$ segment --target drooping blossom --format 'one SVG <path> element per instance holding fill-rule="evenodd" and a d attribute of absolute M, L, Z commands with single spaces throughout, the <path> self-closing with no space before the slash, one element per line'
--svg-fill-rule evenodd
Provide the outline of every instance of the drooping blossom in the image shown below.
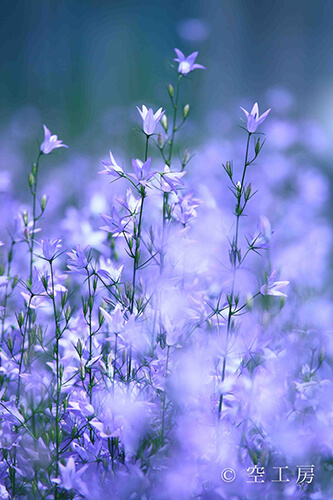
<path fill-rule="evenodd" d="M 44 140 L 41 145 L 40 148 L 41 153 L 46 154 L 48 154 L 52 152 L 52 150 L 58 148 L 63 147 L 68 148 L 68 146 L 64 144 L 63 144 L 62 140 L 59 140 L 57 135 L 51 135 L 51 133 L 49 129 L 44 125 L 43 124 L 44 132 Z"/>
<path fill-rule="evenodd" d="M 195 63 L 195 60 L 198 54 L 197 50 L 187 57 L 185 57 L 185 56 L 179 49 L 175 48 L 175 53 L 176 51 L 177 56 L 174 60 L 179 63 L 178 69 L 178 73 L 183 74 L 181 75 L 186 75 L 190 72 L 196 69 L 206 69 L 205 67 L 199 64 Z"/>
<path fill-rule="evenodd" d="M 156 126 L 161 119 L 165 112 L 165 111 L 162 110 L 162 107 L 160 108 L 154 113 L 152 108 L 147 109 L 146 105 L 142 105 L 142 111 L 137 105 L 137 110 L 138 110 L 143 121 L 143 129 L 146 135 L 151 135 L 154 133 Z"/>
<path fill-rule="evenodd" d="M 128 174 L 131 176 L 141 184 L 144 185 L 157 173 L 155 172 L 150 172 L 151 163 L 151 159 L 150 157 L 143 163 L 141 160 L 137 159 L 132 159 L 132 162 L 133 174 Z"/>
<path fill-rule="evenodd" d="M 287 297 L 288 296 L 284 293 L 280 291 L 280 290 L 285 287 L 289 284 L 289 281 L 275 281 L 276 276 L 278 271 L 274 270 L 271 275 L 267 278 L 267 282 L 260 288 L 260 292 L 262 295 L 266 295 L 283 297 Z"/>
<path fill-rule="evenodd" d="M 111 150 L 109 151 L 110 157 L 110 161 L 102 161 L 102 165 L 105 167 L 103 171 L 98 172 L 99 174 L 112 175 L 110 176 L 120 177 L 124 174 L 123 169 L 116 162 Z"/>
<path fill-rule="evenodd" d="M 250 113 L 247 111 L 242 107 L 240 107 L 245 114 L 247 119 L 247 129 L 249 133 L 254 133 L 257 129 L 260 124 L 266 119 L 271 110 L 271 107 L 260 116 L 259 115 L 259 110 L 258 103 L 255 103 Z"/>

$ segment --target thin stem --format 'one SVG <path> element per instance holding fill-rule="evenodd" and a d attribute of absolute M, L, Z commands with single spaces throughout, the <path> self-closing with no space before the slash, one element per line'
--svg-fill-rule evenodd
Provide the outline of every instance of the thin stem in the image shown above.
<path fill-rule="evenodd" d="M 247 168 L 249 164 L 248 161 L 249 146 L 251 134 L 250 131 L 248 134 L 246 148 L 245 158 L 242 177 L 241 181 L 240 190 L 236 207 L 236 226 L 235 235 L 232 244 L 232 284 L 229 302 L 229 306 L 227 326 L 226 351 L 223 360 L 222 370 L 222 374 L 221 378 L 223 383 L 225 378 L 227 358 L 228 344 L 230 334 L 232 327 L 232 317 L 234 313 L 232 309 L 234 300 L 234 294 L 236 273 L 237 269 L 236 262 L 236 257 L 238 253 L 239 225 L 240 218 L 241 214 L 245 207 L 246 201 L 243 207 L 243 210 L 241 210 L 241 203 L 242 195 L 244 188 L 245 177 Z M 223 395 L 221 393 L 219 403 L 219 420 L 221 417 L 223 402 Z"/>
<path fill-rule="evenodd" d="M 139 219 L 137 227 L 137 231 L 135 241 L 136 241 L 134 257 L 133 264 L 132 291 L 130 311 L 132 315 L 134 308 L 135 297 L 136 277 L 137 271 L 139 267 L 139 250 L 141 237 L 142 225 L 142 220 L 144 200 L 146 196 L 146 192 L 145 187 L 141 185 L 140 193 L 141 195 L 141 202 L 139 215 Z M 147 161 L 148 155 L 148 145 L 150 136 L 146 134 L 145 157 L 145 162 Z"/>
<path fill-rule="evenodd" d="M 34 235 L 36 227 L 36 222 L 38 218 L 36 216 L 36 210 L 37 190 L 38 178 L 39 160 L 43 153 L 40 151 L 37 158 L 36 162 L 36 166 L 34 174 L 34 183 L 32 187 L 33 203 L 33 214 L 31 235 L 30 254 L 30 284 L 32 281 L 33 261 L 34 239 Z"/>

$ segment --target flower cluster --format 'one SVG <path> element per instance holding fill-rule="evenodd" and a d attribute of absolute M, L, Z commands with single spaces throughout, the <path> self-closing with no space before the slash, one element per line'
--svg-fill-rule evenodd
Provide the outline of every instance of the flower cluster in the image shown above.
<path fill-rule="evenodd" d="M 206 140 L 192 146 L 200 154 L 192 155 L 182 141 L 182 129 L 189 119 L 190 105 L 180 106 L 184 77 L 202 65 L 196 63 L 197 51 L 186 57 L 176 48 L 175 82 L 168 85 L 168 101 L 156 111 L 143 105 L 139 110 L 142 146 L 129 163 L 113 143 L 108 159 L 102 160 L 101 176 L 89 177 L 83 156 L 70 156 L 57 177 L 38 179 L 52 149 L 66 147 L 44 124 L 44 138 L 27 178 L 31 199 L 17 214 L 16 192 L 0 210 L 6 230 L 0 233 L 0 320 L 1 336 L 0 367 L 0 498 L 172 499 L 183 498 L 332 498 L 333 488 L 328 477 L 332 462 L 331 438 L 332 347 L 326 330 L 332 319 L 330 299 L 321 291 L 329 260 L 330 232 L 323 216 L 327 181 L 312 165 L 298 165 L 293 142 L 283 143 L 279 130 L 290 127 L 273 113 L 266 122 L 270 109 L 260 116 L 257 102 L 246 115 L 246 124 L 231 143 Z M 286 476 L 296 463 L 302 467 L 298 477 Z M 71 182 L 79 161 L 81 183 Z M 267 134 L 267 147 L 258 131 L 259 124 Z M 51 191 L 50 202 L 43 191 Z M 82 204 L 72 203 L 81 196 Z"/>

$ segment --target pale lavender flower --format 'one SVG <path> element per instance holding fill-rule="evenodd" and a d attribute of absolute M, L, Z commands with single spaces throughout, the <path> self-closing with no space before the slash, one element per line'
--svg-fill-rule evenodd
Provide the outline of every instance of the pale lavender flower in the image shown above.
<path fill-rule="evenodd" d="M 109 258 L 105 260 L 103 256 L 101 256 L 100 259 L 99 264 L 99 268 L 96 272 L 103 278 L 105 278 L 116 283 L 118 282 L 121 276 L 124 266 L 122 265 L 119 267 L 115 267 L 111 260 Z"/>
<path fill-rule="evenodd" d="M 132 159 L 132 162 L 133 174 L 129 174 L 141 184 L 144 185 L 157 173 L 155 172 L 150 172 L 151 163 L 151 159 L 150 157 L 143 163 L 141 160 L 137 159 Z"/>
<path fill-rule="evenodd" d="M 160 108 L 154 113 L 152 108 L 147 109 L 146 105 L 142 105 L 142 111 L 137 105 L 137 110 L 138 110 L 143 121 L 143 129 L 146 135 L 151 135 L 154 133 L 156 126 L 162 117 L 165 112 L 166 111 L 162 111 L 162 107 Z"/>
<path fill-rule="evenodd" d="M 114 236 L 118 236 L 124 232 L 129 232 L 131 225 L 131 220 L 126 221 L 124 217 L 122 219 L 118 213 L 114 206 L 112 209 L 111 216 L 104 214 L 100 214 L 100 216 L 106 225 L 102 226 L 101 229 L 110 233 Z"/>
<path fill-rule="evenodd" d="M 87 489 L 81 478 L 82 474 L 84 473 L 88 466 L 89 465 L 85 465 L 78 471 L 76 471 L 75 461 L 72 455 L 67 461 L 66 465 L 59 464 L 61 478 L 56 478 L 51 481 L 59 485 L 68 491 L 72 489 L 75 489 L 85 496 L 89 493 Z"/>
<path fill-rule="evenodd" d="M 136 198 L 133 193 L 131 189 L 132 188 L 128 188 L 126 192 L 126 195 L 125 200 L 121 199 L 117 199 L 118 202 L 132 215 L 134 215 L 139 212 L 140 207 L 141 205 L 141 201 L 142 201 L 140 196 Z"/>
<path fill-rule="evenodd" d="M 279 290 L 285 287 L 289 284 L 289 281 L 275 281 L 276 276 L 278 271 L 274 270 L 271 275 L 267 278 L 267 282 L 260 288 L 260 293 L 263 295 L 278 296 L 282 297 L 286 297 L 288 296 Z"/>
<path fill-rule="evenodd" d="M 43 255 L 44 258 L 49 261 L 53 260 L 56 256 L 57 251 L 61 248 L 61 239 L 52 240 L 52 241 L 48 239 L 43 239 L 45 240 L 42 240 L 41 244 Z"/>
<path fill-rule="evenodd" d="M 259 110 L 258 103 L 255 103 L 250 113 L 244 109 L 245 108 L 240 107 L 245 114 L 247 119 L 247 129 L 249 133 L 254 133 L 257 129 L 260 124 L 266 119 L 271 110 L 271 108 L 270 108 L 260 116 L 259 115 Z"/>
<path fill-rule="evenodd" d="M 49 154 L 54 149 L 62 147 L 68 148 L 68 146 L 62 143 L 62 140 L 58 140 L 58 136 L 56 135 L 51 135 L 51 133 L 49 129 L 44 125 L 43 124 L 44 132 L 44 140 L 41 145 L 40 148 L 41 153 L 45 154 Z"/>
<path fill-rule="evenodd" d="M 198 54 L 197 50 L 187 57 L 185 57 L 185 56 L 179 49 L 175 48 L 175 53 L 176 51 L 177 56 L 174 60 L 179 63 L 178 69 L 178 73 L 183 74 L 181 75 L 186 75 L 190 72 L 196 69 L 207 69 L 203 66 L 195 63 L 195 60 Z"/>
<path fill-rule="evenodd" d="M 89 262 L 87 256 L 87 252 L 89 248 L 90 247 L 86 247 L 83 251 L 80 245 L 78 245 L 75 251 L 74 249 L 66 254 L 70 257 L 68 258 L 67 265 L 68 269 L 72 272 L 77 272 L 81 274 L 85 275 Z"/>
<path fill-rule="evenodd" d="M 106 168 L 105 169 L 97 173 L 102 174 L 109 175 L 117 177 L 121 177 L 124 173 L 122 167 L 119 166 L 116 162 L 111 150 L 109 151 L 110 155 L 110 161 L 102 161 L 102 165 Z"/>
<path fill-rule="evenodd" d="M 177 189 L 184 185 L 182 178 L 186 173 L 187 172 L 171 172 L 169 166 L 165 164 L 164 173 L 160 174 L 161 176 L 161 188 L 164 192 L 168 192 L 173 191 L 177 194 Z"/>

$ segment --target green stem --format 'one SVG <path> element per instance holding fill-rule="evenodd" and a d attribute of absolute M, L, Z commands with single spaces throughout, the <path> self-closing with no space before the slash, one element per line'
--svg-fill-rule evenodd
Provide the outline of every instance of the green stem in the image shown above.
<path fill-rule="evenodd" d="M 227 324 L 226 351 L 223 360 L 221 381 L 223 382 L 225 378 L 227 358 L 228 343 L 231 330 L 232 326 L 232 317 L 234 313 L 232 310 L 234 299 L 234 293 L 236 273 L 237 269 L 236 262 L 236 258 L 238 250 L 239 228 L 239 224 L 241 213 L 241 202 L 245 179 L 246 171 L 249 163 L 248 162 L 249 145 L 250 141 L 251 133 L 248 133 L 246 148 L 245 158 L 243 172 L 241 181 L 240 192 L 237 203 L 236 208 L 236 226 L 235 235 L 232 244 L 232 284 L 230 296 L 230 301 Z M 221 393 L 219 403 L 219 419 L 221 418 L 223 402 L 223 395 Z M 243 209 L 245 208 L 246 202 L 244 203 Z"/>
<path fill-rule="evenodd" d="M 141 237 L 142 225 L 142 220 L 144 200 L 146 196 L 146 192 L 145 187 L 141 185 L 140 191 L 141 197 L 141 202 L 136 237 L 135 239 L 136 243 L 135 248 L 133 268 L 132 287 L 132 292 L 130 310 L 131 314 L 133 313 L 134 307 L 135 298 L 136 276 L 139 265 L 139 250 Z M 148 157 L 148 151 L 149 135 L 146 135 L 145 156 L 144 162 L 146 162 Z"/>
<path fill-rule="evenodd" d="M 55 322 L 56 344 L 55 348 L 56 362 L 56 467 L 55 474 L 57 478 L 59 475 L 59 461 L 60 455 L 59 451 L 60 445 L 60 403 L 61 381 L 60 371 L 59 352 L 60 328 L 59 326 L 58 315 L 56 308 L 55 296 L 54 273 L 53 269 L 52 260 L 49 261 L 50 266 L 51 284 L 51 292 L 50 297 L 52 301 Z M 58 488 L 55 484 L 54 498 L 57 500 L 58 498 Z"/>

